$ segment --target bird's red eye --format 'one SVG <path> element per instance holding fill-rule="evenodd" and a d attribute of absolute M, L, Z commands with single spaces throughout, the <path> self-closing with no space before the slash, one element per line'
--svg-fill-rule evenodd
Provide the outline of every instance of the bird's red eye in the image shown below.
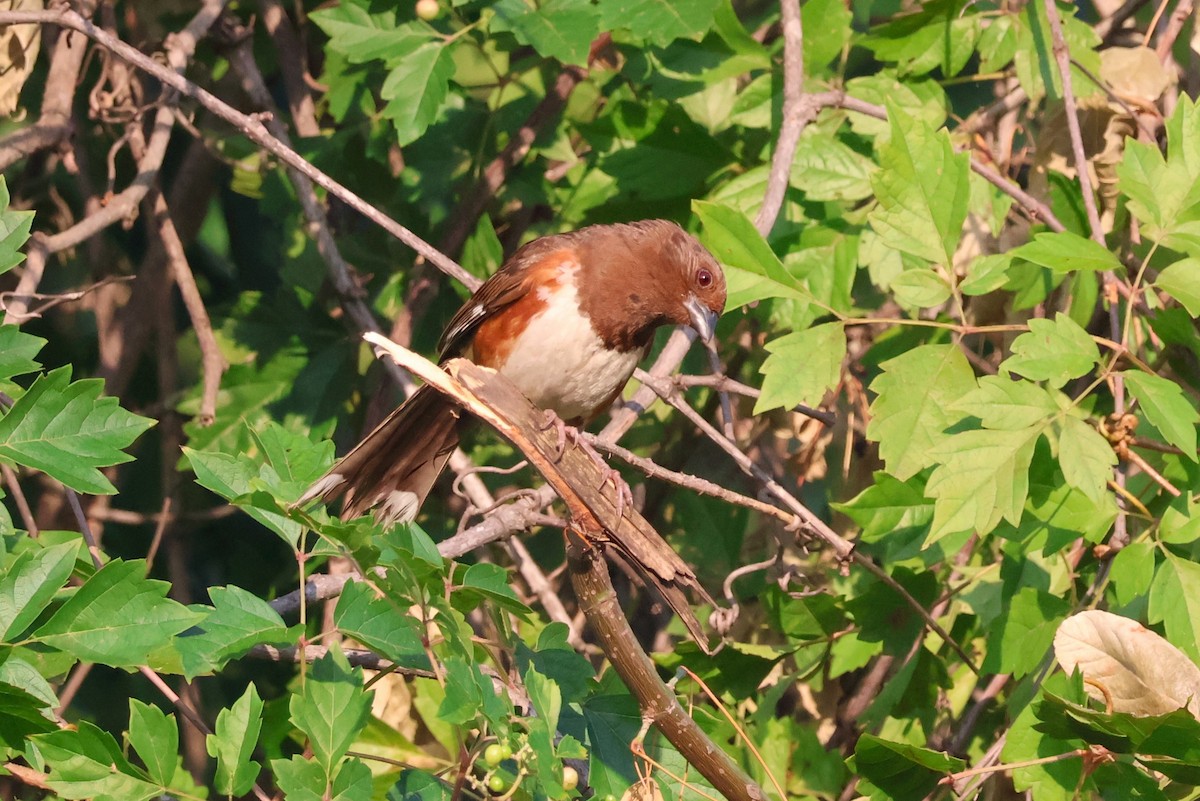
<path fill-rule="evenodd" d="M 713 284 L 713 275 L 708 269 L 700 269 L 696 276 L 696 281 L 699 287 L 703 288 L 707 288 Z"/>

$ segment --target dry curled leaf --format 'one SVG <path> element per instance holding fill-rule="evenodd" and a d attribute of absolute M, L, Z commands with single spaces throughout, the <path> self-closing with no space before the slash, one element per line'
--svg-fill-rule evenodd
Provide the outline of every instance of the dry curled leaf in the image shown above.
<path fill-rule="evenodd" d="M 1103 611 L 1091 610 L 1072 615 L 1060 625 L 1054 640 L 1055 656 L 1066 672 L 1072 673 L 1078 668 L 1084 678 L 1085 689 L 1092 698 L 1111 705 L 1112 711 L 1140 715 L 1165 714 L 1184 707 L 1200 718 L 1200 669 L 1183 653 L 1160 636 L 1131 619 Z"/>
<path fill-rule="evenodd" d="M 1154 51 L 1146 47 L 1114 47 L 1100 51 L 1101 68 L 1100 76 L 1117 96 L 1144 104 L 1154 103 L 1174 82 L 1174 75 L 1167 70 Z"/>
<path fill-rule="evenodd" d="M 33 24 L 0 26 L 0 117 L 12 116 L 18 107 L 20 92 L 35 62 L 40 47 L 40 26 Z M 43 0 L 10 0 L 0 3 L 0 9 L 22 11 L 39 10 L 43 8 Z"/>

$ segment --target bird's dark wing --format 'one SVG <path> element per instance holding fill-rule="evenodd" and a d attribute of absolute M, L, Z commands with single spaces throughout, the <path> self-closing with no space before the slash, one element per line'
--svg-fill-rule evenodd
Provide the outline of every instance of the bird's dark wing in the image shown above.
<path fill-rule="evenodd" d="M 464 354 L 470 346 L 473 335 L 481 324 L 526 296 L 531 291 L 536 268 L 545 257 L 564 248 L 568 235 L 554 235 L 535 240 L 519 248 L 500 269 L 485 281 L 451 319 L 438 343 L 439 357 L 442 361 Z"/>

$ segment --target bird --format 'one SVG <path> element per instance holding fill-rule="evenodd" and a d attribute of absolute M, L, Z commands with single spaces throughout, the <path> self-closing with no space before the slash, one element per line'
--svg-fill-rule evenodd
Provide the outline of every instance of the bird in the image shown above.
<path fill-rule="evenodd" d="M 702 244 L 673 221 L 654 219 L 627 223 L 599 224 L 535 239 L 519 248 L 481 285 L 451 319 L 438 343 L 440 363 L 460 356 L 494 370 L 513 383 L 533 404 L 571 426 L 584 426 L 610 407 L 650 348 L 656 330 L 663 325 L 689 325 L 704 341 L 711 341 L 728 293 L 721 265 Z M 426 385 L 414 393 L 307 490 L 296 505 L 344 496 L 341 517 L 352 520 L 372 509 L 382 524 L 413 521 L 457 444 L 465 422 L 463 410 Z"/>

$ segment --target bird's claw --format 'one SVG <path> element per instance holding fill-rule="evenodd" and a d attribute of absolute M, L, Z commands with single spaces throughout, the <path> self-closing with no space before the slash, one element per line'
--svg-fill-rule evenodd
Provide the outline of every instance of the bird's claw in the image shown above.
<path fill-rule="evenodd" d="M 543 423 L 539 430 L 545 431 L 554 428 L 557 434 L 556 453 L 554 457 L 555 462 L 560 461 L 565 453 L 567 436 L 568 436 L 566 423 L 552 410 L 546 409 L 543 413 Z"/>

